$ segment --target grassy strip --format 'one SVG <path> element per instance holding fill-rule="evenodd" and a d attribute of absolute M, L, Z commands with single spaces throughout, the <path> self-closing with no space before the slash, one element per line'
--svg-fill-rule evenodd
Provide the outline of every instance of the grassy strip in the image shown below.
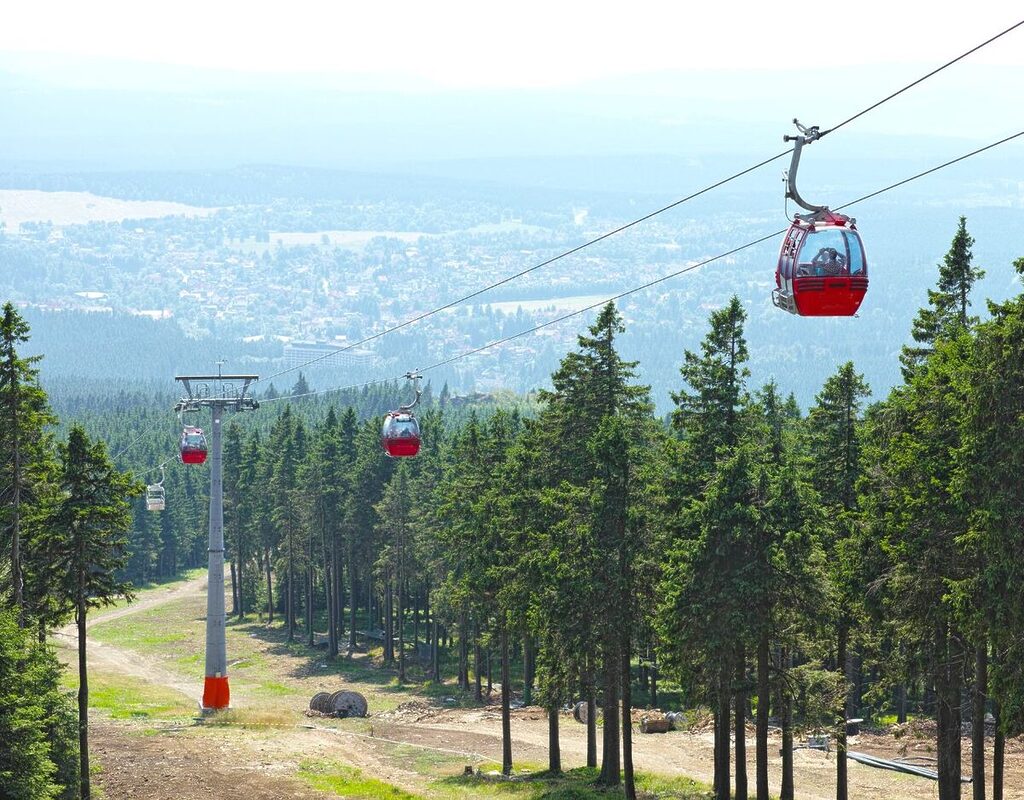
<path fill-rule="evenodd" d="M 99 671 L 89 667 L 89 705 L 91 710 L 105 713 L 114 719 L 153 720 L 186 719 L 194 716 L 196 712 L 195 703 L 179 693 L 167 688 L 118 673 Z M 67 669 L 62 674 L 62 681 L 67 688 L 78 691 L 78 675 L 76 669 Z"/>
<path fill-rule="evenodd" d="M 186 571 L 176 576 L 151 582 L 134 588 L 135 600 L 132 602 L 137 602 L 154 595 L 164 593 L 188 582 L 204 576 L 208 570 L 204 566 Z M 92 620 L 129 605 L 124 598 L 120 597 L 111 605 L 102 606 L 95 609 L 90 609 L 89 616 Z"/>
<path fill-rule="evenodd" d="M 357 800 L 418 800 L 418 796 L 409 793 L 397 787 L 372 778 L 365 777 L 360 770 L 342 765 L 335 762 L 303 761 L 300 765 L 298 776 L 316 790 L 331 792 L 337 796 Z"/>
<path fill-rule="evenodd" d="M 440 800 L 458 800 L 480 797 L 508 797 L 520 800 L 609 800 L 625 796 L 621 787 L 602 787 L 594 785 L 599 771 L 591 768 L 578 768 L 556 775 L 545 772 L 538 772 L 509 779 L 495 774 L 460 775 L 438 781 L 431 785 L 431 797 Z M 668 778 L 638 773 L 636 781 L 639 796 L 664 800 L 710 800 L 713 796 L 709 787 L 686 778 Z"/>

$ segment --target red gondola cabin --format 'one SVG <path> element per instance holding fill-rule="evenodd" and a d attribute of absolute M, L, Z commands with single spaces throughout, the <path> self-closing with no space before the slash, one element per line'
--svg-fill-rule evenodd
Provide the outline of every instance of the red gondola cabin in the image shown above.
<path fill-rule="evenodd" d="M 412 413 L 403 410 L 388 412 L 384 420 L 381 435 L 381 446 L 390 457 L 412 457 L 418 454 L 421 442 L 421 437 L 418 423 Z"/>
<path fill-rule="evenodd" d="M 786 234 L 781 247 L 776 274 L 776 288 L 773 292 L 773 301 L 776 306 L 791 313 L 803 316 L 850 316 L 855 315 L 868 289 L 867 263 L 862 242 L 852 218 L 823 208 L 818 214 L 796 216 Z"/>
<path fill-rule="evenodd" d="M 206 459 L 208 450 L 206 440 L 202 430 L 196 427 L 186 426 L 183 430 L 180 445 L 180 453 L 182 462 L 186 464 L 203 464 Z"/>

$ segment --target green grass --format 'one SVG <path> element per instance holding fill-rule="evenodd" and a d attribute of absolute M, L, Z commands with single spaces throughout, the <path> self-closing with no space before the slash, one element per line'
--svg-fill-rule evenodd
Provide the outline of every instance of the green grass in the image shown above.
<path fill-rule="evenodd" d="M 153 720 L 186 719 L 195 715 L 196 707 L 190 699 L 172 690 L 128 676 L 89 669 L 89 706 L 91 710 L 103 712 L 114 719 Z M 77 670 L 66 670 L 63 674 L 63 682 L 69 689 L 78 690 Z"/>
<path fill-rule="evenodd" d="M 411 794 L 397 787 L 372 778 L 365 777 L 360 770 L 333 762 L 305 761 L 300 764 L 298 776 L 313 788 L 322 791 L 330 792 L 338 796 L 355 800 L 416 800 L 419 796 Z"/>
<path fill-rule="evenodd" d="M 595 786 L 598 770 L 580 767 L 554 777 L 546 771 L 514 776 L 510 779 L 490 774 L 453 776 L 431 784 L 429 797 L 445 800 L 458 800 L 481 797 L 506 797 L 518 800 L 610 800 L 624 796 L 622 788 L 608 788 Z M 712 794 L 709 787 L 684 778 L 665 778 L 637 773 L 636 782 L 639 796 L 667 800 L 710 800 Z"/>
<path fill-rule="evenodd" d="M 164 593 L 178 585 L 186 583 L 205 575 L 208 570 L 204 567 L 189 570 L 173 577 L 157 580 L 149 583 L 134 587 L 135 602 L 156 594 Z M 94 618 L 101 617 L 111 612 L 129 605 L 122 596 L 116 600 L 113 604 L 90 610 L 89 617 Z"/>

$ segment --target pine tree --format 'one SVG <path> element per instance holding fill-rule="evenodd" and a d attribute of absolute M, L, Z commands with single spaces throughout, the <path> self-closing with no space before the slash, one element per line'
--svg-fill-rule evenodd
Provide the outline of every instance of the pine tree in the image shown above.
<path fill-rule="evenodd" d="M 398 468 L 384 491 L 383 497 L 376 507 L 379 518 L 378 529 L 382 536 L 382 549 L 380 555 L 382 574 L 395 586 L 398 615 L 398 676 L 401 683 L 406 681 L 404 628 L 405 610 L 405 599 L 404 590 L 409 574 L 413 534 L 412 529 L 410 487 L 408 469 L 404 461 Z"/>
<path fill-rule="evenodd" d="M 298 378 L 291 390 L 290 395 L 296 398 L 300 398 L 308 396 L 312 391 L 306 379 L 304 373 L 300 372 Z"/>
<path fill-rule="evenodd" d="M 593 599 L 590 639 L 599 643 L 598 657 L 603 669 L 604 701 L 603 757 L 599 781 L 606 785 L 619 785 L 620 711 L 619 702 L 624 672 L 623 663 L 631 654 L 622 650 L 623 644 L 633 641 L 634 607 L 623 602 L 622 579 L 633 556 L 629 542 L 632 530 L 626 523 L 630 513 L 631 494 L 628 488 L 629 456 L 625 451 L 613 456 L 608 444 L 610 438 L 636 447 L 645 439 L 644 427 L 650 419 L 649 387 L 634 384 L 636 363 L 623 360 L 616 349 L 616 339 L 624 330 L 622 319 L 612 302 L 604 306 L 587 335 L 578 336 L 578 351 L 568 353 L 552 377 L 553 392 L 541 392 L 541 400 L 548 403 L 540 424 L 547 430 L 541 446 L 548 449 L 548 486 L 564 477 L 590 494 L 593 514 L 588 546 L 593 549 L 593 594 L 584 591 L 579 600 Z"/>
<path fill-rule="evenodd" d="M 88 680 L 86 650 L 86 618 L 88 609 L 112 603 L 119 597 L 130 596 L 130 585 L 118 580 L 117 575 L 127 564 L 127 534 L 132 522 L 129 498 L 140 493 L 142 488 L 127 475 L 117 472 L 110 462 L 103 442 L 92 442 L 80 425 L 70 429 L 67 444 L 59 447 L 61 497 L 51 510 L 47 520 L 47 549 L 51 567 L 61 578 L 59 589 L 62 595 L 73 600 L 78 631 L 79 679 L 79 739 L 81 798 L 90 797 L 88 745 Z"/>
<path fill-rule="evenodd" d="M 950 248 L 939 267 L 938 289 L 928 291 L 928 307 L 920 309 L 913 323 L 911 334 L 918 347 L 903 346 L 900 357 L 905 381 L 909 381 L 913 374 L 934 350 L 935 343 L 940 339 L 953 337 L 959 328 L 973 327 L 978 319 L 969 315 L 970 301 L 969 296 L 974 283 L 984 277 L 984 270 L 972 266 L 974 239 L 966 231 L 966 217 L 961 216 Z"/>
<path fill-rule="evenodd" d="M 10 553 L 10 597 L 20 625 L 26 624 L 24 584 L 25 578 L 23 527 L 27 511 L 39 503 L 50 468 L 46 428 L 57 421 L 48 408 L 47 398 L 38 381 L 39 356 L 23 357 L 18 354 L 18 347 L 29 340 L 29 327 L 9 301 L 3 307 L 0 322 L 0 524 L 3 536 L 4 551 Z"/>
<path fill-rule="evenodd" d="M 894 390 L 881 409 L 872 414 L 862 492 L 864 515 L 870 540 L 878 542 L 887 560 L 877 567 L 876 591 L 884 591 L 884 611 L 894 639 L 903 640 L 927 666 L 928 678 L 936 693 L 938 716 L 937 748 L 939 800 L 951 800 L 960 796 L 960 701 L 968 638 L 950 586 L 968 577 L 974 565 L 963 556 L 962 541 L 968 530 L 968 517 L 955 492 L 956 454 L 962 445 L 963 418 L 967 409 L 968 381 L 966 366 L 973 344 L 966 329 L 953 339 L 937 342 L 936 349 L 906 387 Z"/>
<path fill-rule="evenodd" d="M 53 780 L 56 768 L 50 756 L 46 733 L 46 721 L 49 710 L 45 707 L 46 697 L 41 695 L 41 680 L 39 659 L 43 646 L 33 641 L 28 632 L 18 628 L 14 614 L 6 609 L 0 609 L 0 743 L 0 793 L 3 797 L 21 800 L 46 800 L 57 797 L 59 788 Z"/>
<path fill-rule="evenodd" d="M 675 541 L 670 544 L 659 612 L 661 637 L 666 643 L 667 662 L 681 671 L 696 670 L 715 709 L 715 788 L 720 798 L 729 797 L 730 702 L 737 671 L 743 671 L 743 627 L 707 629 L 702 624 L 708 618 L 732 620 L 730 595 L 714 592 L 703 597 L 700 604 L 687 608 L 678 605 L 685 593 L 671 583 L 676 579 L 691 579 L 696 564 L 705 563 L 723 576 L 742 573 L 752 552 L 749 546 L 728 546 L 736 532 L 714 528 L 715 520 L 730 524 L 737 519 L 727 514 L 711 514 L 703 495 L 729 463 L 731 480 L 740 482 L 729 491 L 748 492 L 751 475 L 741 476 L 733 460 L 748 425 L 745 412 L 748 398 L 745 386 L 747 351 L 743 330 L 746 315 L 737 296 L 724 308 L 711 314 L 709 331 L 702 342 L 700 355 L 686 350 L 681 373 L 689 389 L 671 395 L 677 406 L 671 421 L 682 441 L 666 491 Z M 696 645 L 689 635 L 709 636 L 697 646 L 707 650 L 707 660 L 700 664 L 690 663 L 688 652 Z M 720 561 L 723 553 L 740 560 L 734 563 Z M 745 467 L 751 462 L 746 456 L 739 463 Z M 747 524 L 744 529 L 752 536 L 752 528 Z"/>
<path fill-rule="evenodd" d="M 979 326 L 966 383 L 969 388 L 963 443 L 958 461 L 962 466 L 956 481 L 957 495 L 972 510 L 969 533 L 961 541 L 967 553 L 976 553 L 977 573 L 955 588 L 965 606 L 974 611 L 975 625 L 980 634 L 975 653 L 984 653 L 989 646 L 994 656 L 989 668 L 989 686 L 978 680 L 975 693 L 989 696 L 998 721 L 993 754 L 993 797 L 1002 797 L 1006 737 L 1024 733 L 1024 650 L 1018 633 L 1024 629 L 1024 597 L 1012 588 L 1016 583 L 1024 541 L 1024 486 L 1019 478 L 1024 456 L 1024 294 L 1001 304 L 990 304 L 991 320 Z M 1024 276 L 1024 257 L 1013 262 L 1018 275 Z M 978 774 L 977 737 L 975 733 L 973 774 Z"/>
<path fill-rule="evenodd" d="M 826 543 L 826 551 L 837 596 L 836 635 L 836 671 L 841 675 L 845 686 L 843 707 L 837 710 L 836 734 L 837 742 L 837 800 L 847 800 L 846 720 L 855 716 L 851 695 L 852 667 L 853 656 L 848 652 L 851 633 L 856 625 L 864 590 L 860 576 L 854 537 L 857 505 L 856 487 L 862 470 L 860 443 L 861 408 L 870 391 L 862 376 L 856 373 L 852 362 L 846 362 L 825 384 L 809 414 L 809 446 L 812 459 L 811 478 L 822 504 L 833 525 Z"/>

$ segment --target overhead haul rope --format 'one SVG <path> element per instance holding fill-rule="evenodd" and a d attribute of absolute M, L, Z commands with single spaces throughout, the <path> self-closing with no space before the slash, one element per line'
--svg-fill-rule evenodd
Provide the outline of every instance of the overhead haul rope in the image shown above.
<path fill-rule="evenodd" d="M 269 381 L 289 372 L 302 369 L 325 359 L 352 349 L 412 325 L 478 296 L 583 250 L 602 241 L 625 231 L 730 182 L 791 153 L 790 148 L 682 198 L 569 249 L 527 268 L 429 311 L 423 312 L 403 322 L 368 336 L 349 345 L 315 357 L 299 365 L 287 368 L 260 380 Z"/>
<path fill-rule="evenodd" d="M 978 51 L 1024 24 L 1024 20 L 1021 20 L 976 46 L 952 59 L 918 79 L 894 92 L 881 100 L 834 126 L 820 133 L 818 138 L 837 130 L 903 93 L 972 54 Z"/>
<path fill-rule="evenodd" d="M 783 228 L 716 255 L 622 292 L 606 299 L 539 324 L 528 329 L 447 358 L 414 371 L 420 373 L 430 371 L 493 348 L 559 323 L 687 273 L 785 234 L 787 228 Z M 1023 130 L 860 197 L 840 205 L 837 209 L 847 208 L 880 195 L 1023 136 Z M 341 391 L 397 381 L 403 376 L 399 375 L 389 378 L 379 379 L 349 386 L 337 387 L 313 391 L 292 397 L 281 396 L 273 400 L 296 399 L 330 392 Z"/>
<path fill-rule="evenodd" d="M 331 357 L 345 352 L 417 323 L 437 314 L 567 257 L 651 219 L 792 153 L 790 148 L 682 198 L 536 264 L 433 309 L 419 314 L 403 322 L 368 336 L 356 342 L 312 358 L 301 364 L 281 370 L 261 380 L 267 382 L 287 373 L 303 369 Z M 834 126 L 820 133 L 818 139 L 854 121 L 990 44 L 1024 24 L 1022 20 L 968 50 Z"/>

